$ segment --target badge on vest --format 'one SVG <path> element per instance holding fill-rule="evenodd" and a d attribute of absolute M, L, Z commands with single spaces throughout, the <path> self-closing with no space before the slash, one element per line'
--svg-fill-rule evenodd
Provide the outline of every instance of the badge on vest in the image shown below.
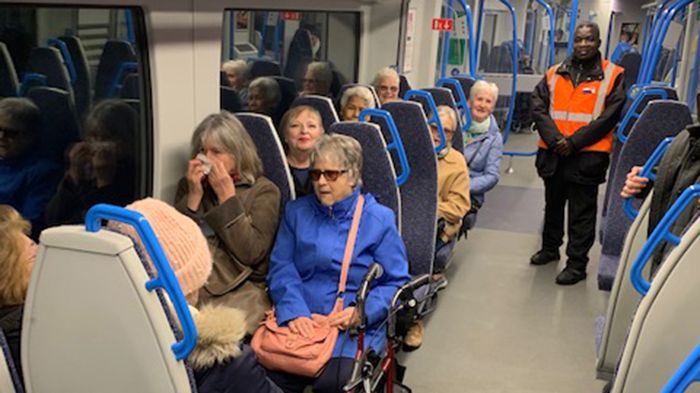
<path fill-rule="evenodd" d="M 594 94 L 596 93 L 596 89 L 593 87 L 587 87 L 582 90 L 583 94 L 588 95 Z"/>

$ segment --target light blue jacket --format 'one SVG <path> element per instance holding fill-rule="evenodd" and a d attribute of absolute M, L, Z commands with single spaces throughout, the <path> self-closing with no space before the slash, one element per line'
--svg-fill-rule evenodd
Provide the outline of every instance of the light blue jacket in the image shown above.
<path fill-rule="evenodd" d="M 472 199 L 480 205 L 484 203 L 484 194 L 496 186 L 500 177 L 500 168 L 503 146 L 502 137 L 495 118 L 492 115 L 489 130 L 485 133 L 478 136 L 465 146 L 464 155 L 468 163 L 470 178 L 470 191 Z"/>
<path fill-rule="evenodd" d="M 272 252 L 268 280 L 269 292 L 275 307 L 277 322 L 281 325 L 302 316 L 310 317 L 312 313 L 328 315 L 335 303 L 344 250 L 359 192 L 355 191 L 352 195 L 330 207 L 322 205 L 313 194 L 288 203 Z M 386 331 L 385 321 L 391 300 L 397 289 L 410 279 L 406 250 L 395 225 L 394 213 L 388 208 L 379 204 L 372 195 L 366 194 L 354 252 L 349 271 L 344 298 L 344 308 L 354 304 L 357 290 L 370 265 L 375 261 L 382 265 L 384 273 L 372 286 L 366 304 L 368 325 L 365 343 L 378 351 L 384 350 Z M 354 357 L 357 347 L 356 339 L 341 331 L 332 357 Z"/>

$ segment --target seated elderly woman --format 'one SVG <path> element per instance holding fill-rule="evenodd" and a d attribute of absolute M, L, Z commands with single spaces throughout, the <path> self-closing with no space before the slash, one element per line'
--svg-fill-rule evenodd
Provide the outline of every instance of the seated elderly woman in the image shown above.
<path fill-rule="evenodd" d="M 267 77 L 259 77 L 251 82 L 248 89 L 248 110 L 252 112 L 263 114 L 271 117 L 275 116 L 277 108 L 281 99 L 281 93 L 279 85 L 274 79 Z"/>
<path fill-rule="evenodd" d="M 312 62 L 307 66 L 303 81 L 303 90 L 299 95 L 316 95 L 327 96 L 330 94 L 330 90 L 333 79 L 333 73 L 330 64 L 326 62 Z"/>
<path fill-rule="evenodd" d="M 248 64 L 243 60 L 237 59 L 239 60 L 230 60 L 223 63 L 221 68 L 225 75 L 228 82 L 228 86 L 235 90 L 238 94 L 242 103 L 246 103 L 248 94 Z"/>
<path fill-rule="evenodd" d="M 358 85 L 347 89 L 344 91 L 340 101 L 340 107 L 341 109 L 340 114 L 343 121 L 358 121 L 361 111 L 367 108 L 375 108 L 374 96 L 368 87 Z"/>
<path fill-rule="evenodd" d="M 175 208 L 198 223 L 209 243 L 214 260 L 214 270 L 207 283 L 200 292 L 200 303 L 226 304 L 244 310 L 247 315 L 247 331 L 252 334 L 270 306 L 264 282 L 268 269 L 270 252 L 279 220 L 280 192 L 274 184 L 263 176 L 262 164 L 250 137 L 236 117 L 225 111 L 205 118 L 195 130 L 191 142 L 191 157 L 185 177 L 180 180 L 176 193 Z"/>
<path fill-rule="evenodd" d="M 464 155 L 468 163 L 470 176 L 470 191 L 472 203 L 472 213 L 479 209 L 484 202 L 485 194 L 496 186 L 500 177 L 500 165 L 503 147 L 502 137 L 495 118 L 492 114 L 498 97 L 498 88 L 495 84 L 480 80 L 473 85 L 470 92 L 469 103 L 471 110 L 472 123 L 466 135 L 466 141 Z"/>
<path fill-rule="evenodd" d="M 287 160 L 293 177 L 296 194 L 297 197 L 308 195 L 314 191 L 308 173 L 310 165 L 310 155 L 313 148 L 320 136 L 324 134 L 324 129 L 320 113 L 312 107 L 302 105 L 290 109 L 284 116 L 281 123 L 282 136 L 287 152 Z"/>
<path fill-rule="evenodd" d="M 314 194 L 292 201 L 287 205 L 272 254 L 268 285 L 275 308 L 277 322 L 297 334 L 308 337 L 316 323 L 311 320 L 311 314 L 329 315 L 335 306 L 345 245 L 360 192 L 360 177 L 362 166 L 362 152 L 359 143 L 350 137 L 339 135 L 323 135 L 311 153 L 311 169 L 309 173 L 313 181 Z M 355 245 L 343 298 L 344 309 L 331 315 L 331 325 L 344 330 L 356 323 L 354 303 L 358 288 L 370 265 L 375 262 L 382 265 L 384 273 L 373 285 L 366 303 L 367 329 L 365 343 L 378 352 L 384 348 L 386 328 L 384 324 L 392 297 L 398 288 L 409 280 L 408 265 L 405 247 L 396 227 L 394 214 L 390 209 L 379 204 L 372 195 L 366 194 Z M 301 392 L 306 385 L 314 385 L 314 392 L 340 392 L 349 378 L 357 345 L 355 338 L 341 332 L 329 362 L 317 378 L 310 378 L 279 372 L 268 371 L 268 376 L 286 392 Z"/>
<path fill-rule="evenodd" d="M 380 102 L 382 105 L 387 102 L 400 99 L 399 94 L 400 77 L 394 69 L 387 67 L 385 67 L 376 74 L 372 83 L 378 95 Z"/>

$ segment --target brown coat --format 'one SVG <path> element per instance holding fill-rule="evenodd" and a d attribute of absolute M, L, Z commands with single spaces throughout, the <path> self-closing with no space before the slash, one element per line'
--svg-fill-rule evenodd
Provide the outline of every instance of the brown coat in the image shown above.
<path fill-rule="evenodd" d="M 438 158 L 438 218 L 444 219 L 446 224 L 444 229 L 440 236 L 444 242 L 451 240 L 457 233 L 461 225 L 462 219 L 470 209 L 469 180 L 469 172 L 463 155 L 455 149 L 450 148 L 445 156 Z"/>
<path fill-rule="evenodd" d="M 254 184 L 236 184 L 236 195 L 219 205 L 216 194 L 207 186 L 198 211 L 194 212 L 187 207 L 188 184 L 185 178 L 180 180 L 176 194 L 175 208 L 199 224 L 209 243 L 214 265 L 208 281 L 199 293 L 199 304 L 223 304 L 245 311 L 249 334 L 253 332 L 271 305 L 265 289 L 265 280 L 269 266 L 269 256 L 274 240 L 279 220 L 280 192 L 274 184 L 264 177 L 260 177 Z"/>

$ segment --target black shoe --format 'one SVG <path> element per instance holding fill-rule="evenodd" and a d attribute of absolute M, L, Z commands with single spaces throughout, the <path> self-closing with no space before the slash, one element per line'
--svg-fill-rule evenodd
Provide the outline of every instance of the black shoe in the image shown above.
<path fill-rule="evenodd" d="M 580 270 L 568 266 L 560 272 L 556 278 L 556 283 L 560 285 L 572 285 L 577 283 L 582 280 L 586 279 L 587 275 L 585 271 Z"/>
<path fill-rule="evenodd" d="M 533 255 L 530 260 L 530 264 L 535 265 L 544 265 L 552 262 L 559 261 L 560 257 L 558 252 L 542 249 Z"/>

